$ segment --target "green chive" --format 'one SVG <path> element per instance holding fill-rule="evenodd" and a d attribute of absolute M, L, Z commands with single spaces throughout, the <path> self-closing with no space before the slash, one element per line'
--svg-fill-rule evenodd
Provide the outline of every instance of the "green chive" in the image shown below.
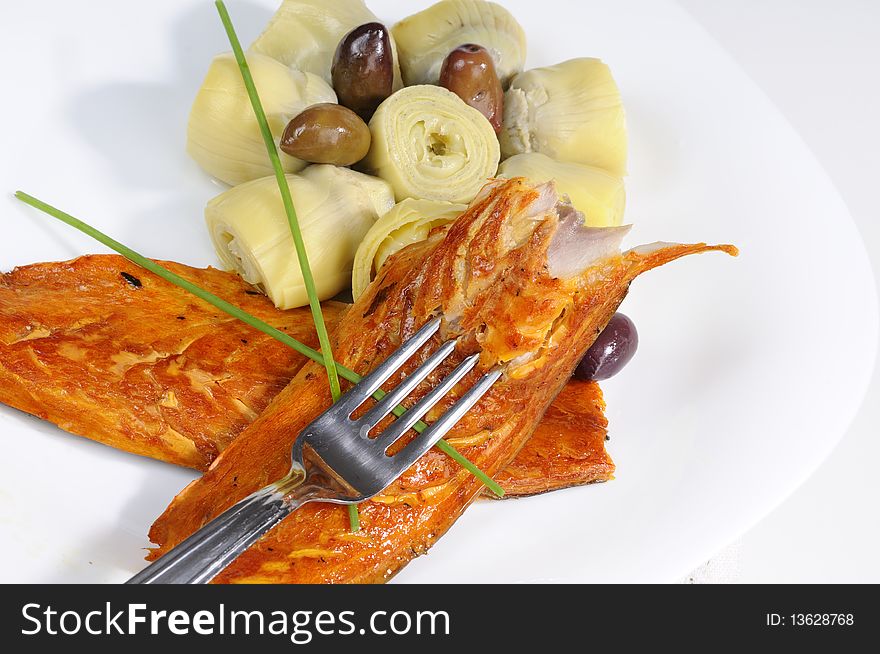
<path fill-rule="evenodd" d="M 217 0 L 215 3 L 238 65 L 273 168 L 290 228 L 309 301 L 316 331 L 324 358 L 332 399 L 334 403 L 342 396 L 336 363 L 333 357 L 329 336 L 323 318 L 315 285 L 297 216 L 279 154 L 246 59 L 230 17 L 223 1 Z M 348 510 L 352 532 L 358 531 L 359 527 L 358 507 L 350 504 Z"/>
<path fill-rule="evenodd" d="M 316 288 L 295 209 L 279 154 L 246 59 L 223 0 L 216 0 L 216 5 L 242 75 L 276 178 L 293 239 L 321 349 L 324 354 L 324 364 L 327 371 L 333 402 L 337 401 L 341 395 L 341 390 L 336 363 L 333 358 L 329 336 L 324 321 Z"/>
<path fill-rule="evenodd" d="M 200 287 L 168 270 L 111 238 L 95 228 L 64 212 L 36 198 L 21 191 L 16 191 L 15 197 L 25 203 L 65 223 L 86 234 L 137 265 L 153 273 L 256 329 L 283 343 L 312 360 L 323 365 L 324 359 L 321 353 L 304 344 L 226 301 L 204 290 Z M 499 498 L 504 495 L 503 489 L 485 473 L 445 441 L 441 439 L 436 446 L 471 473 Z M 339 375 L 353 383 L 360 381 L 361 376 L 346 367 L 338 365 Z M 420 420 L 412 429 L 421 432 L 428 426 Z M 394 414 L 399 417 L 406 411 L 405 407 L 399 406 L 394 409 Z M 380 399 L 386 394 L 380 390 L 373 395 L 376 400 Z"/>
<path fill-rule="evenodd" d="M 350 530 L 353 534 L 360 530 L 360 521 L 358 505 L 352 504 L 348 504 L 348 513 L 350 524 Z"/>

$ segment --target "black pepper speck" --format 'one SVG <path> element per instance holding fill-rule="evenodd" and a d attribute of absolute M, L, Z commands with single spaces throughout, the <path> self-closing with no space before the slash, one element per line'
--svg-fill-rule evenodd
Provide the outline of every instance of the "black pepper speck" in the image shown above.
<path fill-rule="evenodd" d="M 126 272 L 121 272 L 120 274 L 125 280 L 128 284 L 134 288 L 141 288 L 142 284 L 141 280 L 134 276 Z"/>

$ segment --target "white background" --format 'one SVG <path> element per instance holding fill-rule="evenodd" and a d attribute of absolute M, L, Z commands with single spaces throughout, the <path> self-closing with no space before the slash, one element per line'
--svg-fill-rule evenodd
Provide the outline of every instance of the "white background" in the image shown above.
<path fill-rule="evenodd" d="M 880 229 L 876 198 L 880 169 L 880 129 L 876 124 L 880 115 L 880 44 L 880 3 L 874 1 L 714 0 L 678 0 L 756 81 L 803 137 L 836 184 L 869 245 L 875 272 L 880 269 Z M 57 85 L 62 92 L 77 92 L 76 117 L 92 131 L 75 135 L 100 139 L 100 145 L 115 156 L 106 160 L 92 149 L 51 148 L 54 169 L 70 173 L 49 175 L 26 186 L 39 195 L 68 198 L 81 183 L 78 167 L 96 168 L 113 183 L 100 187 L 100 195 L 116 198 L 126 215 L 147 207 L 141 221 L 127 220 L 138 233 L 120 232 L 123 241 L 133 238 L 148 251 L 161 251 L 166 257 L 193 261 L 189 243 L 204 242 L 201 223 L 178 221 L 181 215 L 196 215 L 204 204 L 201 198 L 157 193 L 156 188 L 185 186 L 179 178 L 189 175 L 185 166 L 152 167 L 143 163 L 160 154 L 169 132 L 182 142 L 183 121 L 181 116 L 194 84 L 145 83 L 143 70 L 131 71 L 121 58 L 117 77 L 133 83 L 116 87 L 118 96 L 94 95 L 82 102 L 81 89 L 91 87 L 92 60 L 77 60 L 74 29 L 58 41 L 48 39 L 40 45 L 51 55 L 40 59 L 48 68 L 40 83 Z M 801 489 L 742 538 L 740 563 L 742 581 L 880 581 L 880 519 L 877 512 L 880 410 L 877 403 L 880 380 L 875 376 L 866 404 L 835 453 Z M 195 44 L 186 43 L 173 52 L 141 50 L 144 69 L 170 58 L 180 79 L 202 75 L 205 60 L 194 55 Z M 839 315 L 840 327 L 815 345 L 813 373 L 822 376 L 836 344 L 846 339 L 848 315 Z M 100 44 L 110 54 L 143 35 L 122 22 L 101 34 Z M 26 153 L 42 131 L 10 130 L 11 138 L 2 144 L 7 153 Z M 97 118 L 105 104 L 121 101 L 136 124 L 105 124 Z M 29 68 L 9 58 L 7 88 L 27 89 Z M 36 32 L 17 29 L 6 40 L 11 52 L 26 51 Z M 70 257 L 94 245 L 65 231 L 62 242 Z M 87 443 L 60 438 L 55 458 L 68 448 L 87 448 Z M 95 2 L 66 8 L 82 20 L 83 12 L 97 14 Z M 590 0 L 595 10 L 622 11 L 610 0 Z M 4 0 L 4 8 L 25 12 L 30 3 L 15 4 Z M 166 226 L 172 224 L 181 237 L 169 243 Z M 140 509 L 143 515 L 154 515 L 164 504 Z M 256 26 L 239 23 L 243 32 L 255 33 Z M 203 14 L 213 19 L 213 9 L 206 0 Z M 154 468 L 138 461 L 140 473 Z M 68 125 L 55 116 L 59 132 Z M 86 480 L 102 493 L 97 480 Z M 643 346 L 642 361 L 649 355 Z"/>
<path fill-rule="evenodd" d="M 876 280 L 880 271 L 880 62 L 880 3 L 875 0 L 681 0 L 681 4 L 726 48 L 797 129 L 836 185 L 866 241 Z M 880 582 L 880 473 L 880 373 L 876 370 L 862 410 L 828 461 L 788 500 L 743 537 L 741 549 L 741 582 Z M 841 316 L 840 333 L 830 335 L 828 344 L 816 344 L 816 374 L 821 375 L 823 358 L 834 356 L 834 340 L 846 337 L 847 316 Z"/>

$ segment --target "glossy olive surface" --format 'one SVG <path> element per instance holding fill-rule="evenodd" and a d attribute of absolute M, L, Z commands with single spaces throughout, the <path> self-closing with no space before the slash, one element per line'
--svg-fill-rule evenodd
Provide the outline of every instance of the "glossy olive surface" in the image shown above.
<path fill-rule="evenodd" d="M 369 121 L 379 104 L 391 95 L 393 86 L 393 57 L 388 30 L 380 22 L 363 24 L 350 32 L 340 42 L 335 53 L 331 70 L 332 83 L 340 104 L 350 108 L 365 120 Z"/>
<path fill-rule="evenodd" d="M 496 133 L 501 131 L 503 116 L 503 91 L 491 56 L 487 50 L 481 46 L 473 44 L 465 44 L 452 51 L 445 60 L 441 69 L 439 84 L 460 97 L 469 105 L 482 113 L 488 119 Z"/>
<path fill-rule="evenodd" d="M 281 138 L 280 147 L 285 153 L 308 162 L 346 166 L 354 164 L 364 158 L 369 150 L 371 141 L 370 131 L 365 122 L 356 114 L 348 108 L 333 103 L 323 103 L 309 107 L 289 122 Z"/>
<path fill-rule="evenodd" d="M 599 381 L 607 379 L 619 373 L 633 357 L 638 347 L 638 334 L 635 326 L 631 319 L 620 313 L 616 313 L 585 355 L 574 372 L 574 376 L 579 379 Z"/>

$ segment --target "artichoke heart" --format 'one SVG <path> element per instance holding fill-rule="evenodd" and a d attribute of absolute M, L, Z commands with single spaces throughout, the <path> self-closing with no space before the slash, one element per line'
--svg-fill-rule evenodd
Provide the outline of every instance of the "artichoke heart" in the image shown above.
<path fill-rule="evenodd" d="M 330 84 L 332 61 L 337 47 L 344 36 L 353 29 L 363 24 L 380 21 L 367 7 L 364 0 L 284 0 L 265 29 L 250 46 L 250 51 L 267 55 L 293 68 L 318 75 Z M 403 87 L 395 40 L 390 37 L 394 63 L 394 91 Z"/>
<path fill-rule="evenodd" d="M 499 168 L 498 176 L 503 178 L 524 177 L 536 185 L 553 179 L 560 193 L 568 196 L 573 206 L 585 215 L 585 225 L 592 227 L 609 227 L 622 225 L 626 199 L 625 187 L 622 179 L 598 168 L 570 162 L 558 162 L 541 153 L 529 153 L 516 155 L 502 162 Z"/>
<path fill-rule="evenodd" d="M 352 277 L 352 292 L 355 300 L 362 294 L 388 257 L 411 244 L 425 240 L 433 229 L 451 222 L 467 209 L 467 205 L 440 201 L 411 199 L 401 201 L 372 225 L 358 248 L 355 256 Z"/>
<path fill-rule="evenodd" d="M 497 4 L 483 0 L 442 0 L 430 7 L 404 19 L 392 27 L 392 33 L 398 44 L 403 79 L 406 85 L 437 84 L 443 62 L 450 53 L 460 45 L 470 43 L 482 46 L 492 55 L 498 76 L 505 88 L 511 78 L 523 69 L 526 56 L 526 39 L 524 30 L 509 11 Z"/>
<path fill-rule="evenodd" d="M 187 131 L 187 151 L 205 171 L 227 184 L 234 185 L 274 174 L 236 59 L 230 52 L 215 57 L 192 106 Z M 273 135 L 277 143 L 289 121 L 307 107 L 318 103 L 336 103 L 336 96 L 332 88 L 318 76 L 294 70 L 267 56 L 252 53 L 247 55 L 247 60 Z M 281 152 L 280 156 L 285 172 L 297 172 L 305 167 L 307 163 Z"/>
<path fill-rule="evenodd" d="M 595 58 L 578 58 L 554 66 L 530 70 L 515 77 L 505 95 L 503 128 L 500 137 L 502 153 L 506 157 L 522 153 L 539 152 L 559 161 L 575 162 L 601 168 L 616 176 L 626 175 L 627 141 L 624 109 L 619 90 L 607 65 Z"/>
<path fill-rule="evenodd" d="M 469 106 L 455 94 L 441 87 L 428 85 L 420 85 L 402 89 L 391 96 L 380 105 L 370 122 L 372 141 L 370 151 L 362 163 L 366 170 L 390 182 L 398 201 L 408 198 L 414 198 L 466 203 L 471 201 L 489 178 L 495 175 L 500 157 L 498 140 L 490 123 L 479 111 Z"/>
<path fill-rule="evenodd" d="M 329 165 L 314 165 L 297 174 L 287 175 L 310 265 L 320 300 L 332 298 L 349 286 L 355 253 L 364 236 L 379 216 L 385 214 L 394 204 L 392 191 L 384 181 L 350 170 Z M 206 221 L 214 247 L 225 269 L 237 271 L 245 281 L 262 288 L 279 309 L 291 309 L 308 304 L 308 298 L 288 222 L 275 176 L 252 181 L 232 188 L 211 200 L 205 211 Z"/>

